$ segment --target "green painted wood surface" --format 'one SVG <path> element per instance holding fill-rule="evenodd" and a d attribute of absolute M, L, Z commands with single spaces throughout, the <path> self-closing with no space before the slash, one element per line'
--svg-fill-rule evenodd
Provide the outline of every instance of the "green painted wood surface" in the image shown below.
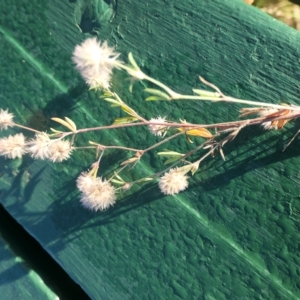
<path fill-rule="evenodd" d="M 2 299 L 48 299 L 53 299 L 54 300 L 59 299 L 57 295 L 53 292 L 47 286 L 40 277 L 34 270 L 30 269 L 26 263 L 11 250 L 9 245 L 0 235 L 0 291 Z"/>
<path fill-rule="evenodd" d="M 0 269 L 0 291 L 1 299 L 64 299 L 82 299 L 80 300 L 90 299 L 80 286 L 76 284 L 64 270 L 58 265 L 35 239 L 0 205 L 0 258 L 1 262 Z"/>
<path fill-rule="evenodd" d="M 27 158 L 12 162 L 1 159 L 1 201 L 6 208 L 43 246 L 84 289 L 94 299 L 299 299 L 299 220 L 296 215 L 290 216 L 290 206 L 299 207 L 299 141 L 295 141 L 285 153 L 280 150 L 298 128 L 290 125 L 281 132 L 264 132 L 259 128 L 249 128 L 224 150 L 228 160 L 212 159 L 203 165 L 202 170 L 192 181 L 188 190 L 176 197 L 163 197 L 155 186 L 148 186 L 121 200 L 114 208 L 102 213 L 91 213 L 81 208 L 73 179 L 93 161 L 93 153 L 77 153 L 65 164 L 53 165 Z M 278 102 L 299 103 L 299 33 L 238 0 L 233 1 L 157 1 L 118 0 L 116 16 L 110 23 L 111 9 L 108 1 L 26 1 L 6 0 L 1 2 L 0 41 L 0 63 L 1 106 L 16 112 L 16 119 L 44 130 L 51 124 L 48 119 L 53 116 L 67 116 L 75 120 L 79 127 L 110 123 L 120 113 L 109 111 L 108 105 L 100 101 L 95 93 L 89 92 L 72 66 L 70 58 L 73 48 L 90 33 L 81 33 L 77 25 L 84 18 L 85 31 L 95 24 L 100 39 L 107 39 L 125 57 L 130 50 L 144 70 L 181 92 L 189 92 L 192 87 L 201 87 L 196 76 L 201 75 L 218 86 L 226 93 L 237 97 Z M 144 103 L 143 84 L 137 84 L 132 95 L 127 90 L 126 75 L 115 75 L 113 85 L 120 96 L 148 118 L 166 114 L 168 119 L 185 118 L 191 122 L 209 122 L 237 117 L 239 107 L 221 104 L 199 103 Z M 137 131 L 125 130 L 110 136 L 103 134 L 91 134 L 86 138 L 108 143 L 123 142 L 130 146 L 142 146 L 155 141 L 154 137 L 149 138 L 146 129 Z M 132 176 L 148 172 L 150 164 L 154 169 L 162 167 L 161 162 L 151 153 Z M 107 154 L 102 170 L 103 174 L 111 169 L 120 153 Z M 183 139 L 171 143 L 167 148 L 186 150 L 191 146 Z"/>

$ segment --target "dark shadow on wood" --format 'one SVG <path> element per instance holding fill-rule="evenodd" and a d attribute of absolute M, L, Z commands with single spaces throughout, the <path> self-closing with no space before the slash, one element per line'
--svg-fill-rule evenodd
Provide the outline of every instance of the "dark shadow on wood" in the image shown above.
<path fill-rule="evenodd" d="M 73 299 L 81 299 L 86 300 L 90 298 L 77 283 L 74 282 L 70 277 L 62 268 L 43 248 L 19 223 L 14 220 L 4 208 L 0 204 L 0 236 L 4 239 L 16 256 L 20 257 L 28 267 L 28 271 L 33 270 L 39 275 L 47 286 L 62 300 Z M 13 285 L 18 278 L 12 278 L 1 273 L 1 284 L 9 284 Z M 11 276 L 12 270 L 7 270 Z"/>

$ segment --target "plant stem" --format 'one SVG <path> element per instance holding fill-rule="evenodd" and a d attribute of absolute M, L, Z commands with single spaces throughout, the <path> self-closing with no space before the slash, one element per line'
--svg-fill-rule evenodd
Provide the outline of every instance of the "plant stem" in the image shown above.
<path fill-rule="evenodd" d="M 177 137 L 185 133 L 186 132 L 180 132 L 178 133 L 177 133 L 157 143 L 151 146 L 144 150 L 143 149 L 143 154 L 163 144 L 171 140 L 172 139 Z"/>
<path fill-rule="evenodd" d="M 278 109 L 287 109 L 295 111 L 300 111 L 300 107 L 298 106 L 291 106 L 274 104 L 262 102 L 248 100 L 232 98 L 233 97 L 226 97 L 228 96 L 218 98 L 198 96 L 196 95 L 181 95 L 178 97 L 171 100 L 200 100 L 216 102 L 222 102 L 237 103 L 251 105 L 253 106 L 266 107 Z"/>
<path fill-rule="evenodd" d="M 27 127 L 19 124 L 14 123 L 14 126 L 27 130 L 32 132 L 39 133 L 37 134 L 41 133 L 41 132 L 32 128 Z"/>

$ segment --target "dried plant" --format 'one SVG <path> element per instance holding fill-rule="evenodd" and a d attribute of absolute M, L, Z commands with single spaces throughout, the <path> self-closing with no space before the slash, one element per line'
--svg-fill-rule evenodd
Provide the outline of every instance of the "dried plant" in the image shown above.
<path fill-rule="evenodd" d="M 281 0 L 263 0 L 259 1 L 259 0 L 254 1 L 250 0 L 245 0 L 245 2 L 249 4 L 254 4 L 252 5 L 257 6 L 270 15 L 275 18 L 296 29 L 300 31 L 300 10 L 299 1 L 297 5 L 297 1 Z M 294 2 L 296 3 L 291 3 Z"/>
<path fill-rule="evenodd" d="M 208 157 L 219 153 L 221 158 L 225 160 L 224 148 L 226 144 L 234 140 L 245 127 L 259 125 L 268 130 L 280 130 L 287 122 L 295 119 L 300 116 L 300 107 L 286 104 L 275 104 L 239 99 L 227 96 L 219 88 L 199 76 L 200 81 L 210 90 L 193 89 L 193 95 L 185 95 L 177 93 L 161 82 L 145 74 L 139 67 L 129 52 L 129 65 L 117 60 L 119 54 L 109 47 L 106 42 L 101 43 L 94 38 L 85 40 L 81 45 L 76 46 L 73 57 L 76 67 L 91 88 L 103 90 L 102 100 L 111 105 L 112 109 L 121 109 L 126 116 L 113 120 L 111 125 L 78 129 L 74 121 L 68 118 L 51 118 L 66 129 L 64 131 L 50 128 L 51 133 L 41 132 L 14 122 L 14 115 L 6 110 L 0 109 L 0 130 L 6 130 L 10 127 L 18 127 L 35 133 L 35 137 L 31 139 L 26 138 L 22 133 L 0 139 L 0 155 L 10 159 L 20 158 L 27 153 L 34 159 L 48 160 L 58 163 L 69 159 L 74 151 L 79 151 L 83 149 L 90 149 L 96 153 L 97 160 L 91 163 L 90 170 L 82 172 L 75 183 L 82 194 L 80 201 L 84 207 L 95 211 L 107 209 L 115 203 L 119 192 L 127 192 L 135 184 L 141 184 L 151 181 L 157 181 L 162 194 L 173 195 L 187 189 L 189 176 L 195 175 L 203 161 Z M 248 105 L 240 110 L 240 115 L 236 121 L 211 124 L 196 124 L 183 120 L 166 120 L 166 117 L 160 116 L 147 120 L 127 104 L 114 92 L 110 88 L 110 79 L 114 68 L 128 72 L 131 78 L 130 90 L 134 81 L 143 80 L 151 82 L 156 88 L 146 88 L 145 92 L 149 94 L 145 101 L 170 101 L 185 101 L 190 100 L 199 101 L 226 102 L 228 106 L 237 103 Z M 76 145 L 75 137 L 86 132 L 135 127 L 139 126 L 146 127 L 150 135 L 155 135 L 159 141 L 146 148 L 132 148 L 125 146 L 104 145 L 96 141 L 89 141 L 89 145 Z M 203 141 L 187 153 L 181 153 L 176 149 L 160 151 L 156 153 L 159 158 L 165 159 L 166 168 L 132 181 L 126 181 L 122 175 L 132 171 L 135 166 L 141 161 L 146 153 L 160 149 L 170 141 L 179 138 L 185 138 L 188 143 L 193 143 L 194 137 Z M 118 149 L 130 153 L 130 157 L 124 161 L 120 161 L 119 168 L 113 172 L 109 178 L 98 177 L 98 173 L 101 159 L 105 159 L 104 153 L 112 149 Z M 295 139 L 298 131 L 291 141 Z"/>

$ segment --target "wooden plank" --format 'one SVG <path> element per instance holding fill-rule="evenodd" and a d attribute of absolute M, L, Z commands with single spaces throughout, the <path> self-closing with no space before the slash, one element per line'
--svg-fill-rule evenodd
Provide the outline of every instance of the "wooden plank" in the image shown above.
<path fill-rule="evenodd" d="M 0 270 L 1 277 L 0 282 L 0 289 L 1 297 L 4 299 L 50 299 L 56 300 L 58 297 L 43 281 L 40 277 L 34 270 L 30 269 L 26 263 L 11 250 L 9 245 L 0 236 L 0 255 L 1 259 Z"/>
<path fill-rule="evenodd" d="M 104 213 L 92 213 L 81 209 L 73 178 L 91 163 L 93 155 L 88 153 L 76 153 L 68 163 L 54 166 L 25 158 L 21 161 L 13 162 L 2 161 L 1 168 L 2 204 L 43 246 L 86 291 L 94 299 L 250 299 L 257 296 L 263 299 L 299 299 L 297 276 L 299 272 L 299 224 L 294 214 L 290 219 L 290 207 L 298 208 L 298 141 L 294 143 L 285 153 L 281 152 L 283 145 L 298 128 L 289 127 L 280 133 L 265 133 L 257 127 L 247 130 L 224 150 L 228 158 L 225 163 L 219 158 L 207 161 L 186 192 L 176 197 L 163 197 L 155 186 L 142 189 Z M 201 75 L 218 86 L 226 93 L 237 97 L 278 102 L 298 103 L 299 89 L 298 54 L 300 38 L 299 33 L 240 1 L 151 1 L 119 0 L 115 17 L 111 23 L 105 19 L 97 30 L 100 38 L 115 44 L 123 59 L 130 50 L 143 69 L 178 91 L 189 92 L 192 87 L 201 87 L 196 76 Z M 54 116 L 68 116 L 75 120 L 79 127 L 111 123 L 117 113 L 109 113 L 107 104 L 100 101 L 93 92 L 88 92 L 82 85 L 82 81 L 73 69 L 70 59 L 73 47 L 88 35 L 78 30 L 78 12 L 84 13 L 82 6 L 87 3 L 96 4 L 102 2 L 64 1 L 22 1 L 21 5 L 16 1 L 6 0 L 3 5 L 5 13 L 0 28 L 0 59 L 3 72 L 1 76 L 1 104 L 15 112 L 19 121 L 25 120 L 45 130 L 48 118 Z M 122 97 L 148 118 L 164 114 L 169 119 L 185 118 L 191 122 L 208 122 L 234 119 L 238 113 L 238 106 L 204 103 L 144 103 L 143 85 L 137 83 L 132 96 L 127 90 L 127 83 L 120 80 L 127 76 L 114 76 L 113 85 Z M 121 141 L 137 147 L 133 141 L 138 135 L 137 146 L 156 141 L 140 131 L 125 131 L 109 136 L 92 134 L 87 138 L 110 143 Z M 135 175 L 149 170 L 149 163 L 157 169 L 163 166 L 153 154 L 137 170 Z M 189 146 L 184 139 L 171 144 L 172 149 L 186 151 Z M 106 157 L 103 172 L 117 159 L 111 155 Z"/>

